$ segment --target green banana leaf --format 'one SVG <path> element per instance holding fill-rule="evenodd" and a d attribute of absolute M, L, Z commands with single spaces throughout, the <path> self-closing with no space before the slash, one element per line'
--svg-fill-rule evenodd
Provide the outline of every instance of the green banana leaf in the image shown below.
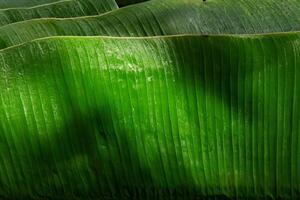
<path fill-rule="evenodd" d="M 63 0 L 1 0 L 0 3 L 0 9 L 14 8 L 18 8 L 23 7 L 21 8 L 28 7 L 37 6 L 42 4 L 46 4 L 61 1 L 65 1 Z"/>
<path fill-rule="evenodd" d="M 129 6 L 98 16 L 84 16 L 101 14 L 118 7 L 113 0 L 68 0 L 64 1 L 46 0 L 36 1 L 0 0 L 0 83 L 0 197 L 4 199 L 191 199 L 300 199 L 300 157 L 299 120 L 300 32 L 300 2 L 296 0 L 279 1 L 271 0 L 241 0 L 237 1 L 219 0 L 154 0 Z M 120 6 L 132 4 L 134 0 L 116 0 Z M 85 17 L 65 19 L 50 19 L 47 17 L 64 18 L 77 16 Z M 75 36 L 101 36 L 105 37 L 75 37 Z M 142 37 L 165 35 L 158 37 Z M 138 38 L 129 36 L 143 36 Z"/>
<path fill-rule="evenodd" d="M 57 37 L 41 39 L 0 51 L 0 133 L 0 193 L 2 197 L 34 198 L 99 199 L 124 199 L 141 198 L 145 199 L 194 198 L 291 199 L 300 198 L 300 148 L 299 144 L 300 94 L 300 32 L 288 33 L 249 35 L 222 35 L 218 36 L 196 35 L 138 38 L 92 37 Z"/>
<path fill-rule="evenodd" d="M 237 33 L 241 34 L 246 33 L 262 33 L 279 32 L 296 31 L 300 30 L 300 1 L 296 0 L 287 0 L 274 3 L 274 0 L 249 0 L 231 1 L 217 0 L 204 2 L 197 0 L 153 0 L 147 2 L 122 8 L 100 16 L 69 19 L 46 19 L 32 20 L 5 26 L 0 28 L 0 49 L 5 48 L 35 39 L 45 37 L 61 35 L 88 36 L 100 35 L 119 36 L 148 36 L 163 35 L 186 34 L 212 34 Z M 255 10 L 255 14 L 251 13 Z"/>
<path fill-rule="evenodd" d="M 46 18 L 44 17 L 53 18 L 61 18 L 76 17 L 94 15 L 98 15 L 105 12 L 118 8 L 114 0 L 66 0 L 64 1 L 56 2 L 48 4 L 45 4 L 37 6 L 24 8 L 20 8 L 0 9 L 0 26 L 2 26 L 13 23 L 21 21 L 39 18 Z"/>

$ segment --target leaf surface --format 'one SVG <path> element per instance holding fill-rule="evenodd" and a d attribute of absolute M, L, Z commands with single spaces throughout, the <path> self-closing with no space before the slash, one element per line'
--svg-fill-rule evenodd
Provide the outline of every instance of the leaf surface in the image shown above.
<path fill-rule="evenodd" d="M 283 32 L 300 30 L 300 1 L 296 0 L 287 0 L 274 3 L 274 0 L 252 0 L 230 1 L 216 0 L 204 2 L 197 0 L 153 0 L 147 2 L 122 8 L 100 16 L 69 19 L 45 19 L 28 21 L 7 26 L 0 28 L 0 47 L 1 49 L 35 39 L 44 37 L 65 35 L 84 36 L 104 35 L 115 36 L 149 36 L 164 35 L 187 34 L 221 34 L 230 33 L 234 34 Z M 255 9 L 255 14 L 252 13 Z"/>
<path fill-rule="evenodd" d="M 32 19 L 43 18 L 64 18 L 85 16 L 98 15 L 117 8 L 117 5 L 114 0 L 65 0 L 63 1 L 55 2 L 48 4 L 44 4 L 32 7 L 20 8 L 0 9 L 0 27 L 9 24 L 13 23 Z"/>
<path fill-rule="evenodd" d="M 65 1 L 63 0 L 1 0 L 0 3 L 0 9 L 14 8 L 18 8 L 23 7 L 21 8 L 28 7 L 37 6 L 42 4 L 46 4 L 61 1 Z"/>
<path fill-rule="evenodd" d="M 251 199 L 270 198 L 299 198 L 300 161 L 299 131 L 300 99 L 300 33 L 287 34 L 202 36 L 183 36 L 139 38 L 87 37 L 57 37 L 38 40 L 16 47 L 0 51 L 0 128 L 1 132 L 0 139 L 0 192 L 4 197 L 13 194 L 17 196 L 80 198 L 151 198 L 176 197 L 247 198 Z"/>

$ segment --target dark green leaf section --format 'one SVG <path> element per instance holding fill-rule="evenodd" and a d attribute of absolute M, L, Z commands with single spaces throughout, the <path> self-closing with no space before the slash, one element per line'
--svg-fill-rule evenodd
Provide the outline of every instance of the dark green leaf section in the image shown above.
<path fill-rule="evenodd" d="M 295 31 L 300 30 L 300 1 L 296 0 L 287 0 L 274 3 L 274 0 L 250 0 L 230 1 L 216 0 L 204 2 L 199 0 L 153 0 L 147 2 L 123 8 L 101 16 L 62 20 L 48 19 L 34 20 L 7 26 L 0 28 L 0 48 L 8 47 L 38 38 L 60 35 L 81 35 L 79 36 L 94 35 L 127 36 L 143 36 L 166 35 L 198 33 L 204 34 L 245 33 L 261 33 L 278 32 Z"/>
<path fill-rule="evenodd" d="M 126 6 L 133 4 L 144 2 L 149 0 L 116 0 L 116 3 L 119 4 L 117 5 L 121 7 Z"/>
<path fill-rule="evenodd" d="M 2 197 L 61 198 L 125 198 L 162 199 L 174 197 L 205 198 L 280 199 L 298 199 L 300 194 L 300 128 L 300 36 L 298 32 L 289 34 L 230 36 L 182 36 L 147 38 L 73 37 L 61 37 L 39 40 L 0 52 L 0 150 L 0 193 Z"/>
<path fill-rule="evenodd" d="M 64 1 L 56 2 L 33 7 L 23 8 L 0 9 L 0 26 L 2 26 L 13 23 L 32 19 L 43 18 L 64 18 L 85 16 L 98 15 L 103 13 L 118 8 L 114 0 L 66 0 Z"/>
<path fill-rule="evenodd" d="M 62 0 L 1 0 L 0 3 L 0 9 L 15 8 L 23 7 L 21 8 L 28 7 L 37 6 L 42 4 L 46 4 L 60 1 L 64 1 Z"/>

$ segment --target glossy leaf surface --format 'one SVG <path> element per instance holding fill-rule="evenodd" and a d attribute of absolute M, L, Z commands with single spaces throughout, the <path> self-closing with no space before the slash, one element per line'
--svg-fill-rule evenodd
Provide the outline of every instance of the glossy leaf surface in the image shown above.
<path fill-rule="evenodd" d="M 182 36 L 147 38 L 75 37 L 61 37 L 39 40 L 0 52 L 0 80 L 1 100 L 0 104 L 1 132 L 0 182 L 2 195 L 35 196 L 93 198 L 98 197 L 115 198 L 138 197 L 142 198 L 195 197 L 245 198 L 258 199 L 267 197 L 280 198 L 299 198 L 300 163 L 299 130 L 300 61 L 299 32 L 289 34 L 229 36 Z"/>

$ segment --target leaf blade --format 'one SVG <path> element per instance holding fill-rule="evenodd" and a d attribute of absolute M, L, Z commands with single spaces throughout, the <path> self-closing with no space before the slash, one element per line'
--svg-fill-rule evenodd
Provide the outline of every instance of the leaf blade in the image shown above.
<path fill-rule="evenodd" d="M 20 157 L 23 146 L 20 138 L 24 139 L 24 145 L 29 143 L 25 136 L 31 135 L 42 144 L 42 151 L 29 151 L 32 159 L 46 157 L 50 160 L 36 160 L 41 168 L 41 175 L 29 184 L 39 182 L 51 185 L 37 183 L 41 196 L 52 187 L 62 189 L 71 193 L 78 191 L 75 196 L 86 198 L 90 195 L 105 195 L 116 198 L 126 194 L 139 195 L 134 193 L 135 187 L 146 191 L 148 187 L 154 187 L 154 193 L 148 192 L 149 197 L 161 188 L 194 196 L 216 196 L 221 193 L 225 197 L 257 198 L 263 196 L 284 197 L 297 197 L 299 174 L 297 137 L 299 130 L 297 122 L 299 115 L 299 98 L 298 85 L 300 72 L 298 68 L 300 52 L 299 45 L 300 38 L 299 33 L 286 33 L 286 34 L 210 36 L 179 36 L 150 38 L 76 37 L 57 37 L 39 40 L 17 47 L 1 51 L 1 117 L 10 121 L 11 127 L 3 126 L 8 122 L 2 122 L 0 127 L 9 139 L 9 135 L 25 135 L 12 138 L 6 142 L 19 144 L 17 150 L 11 153 L 16 161 Z M 17 183 L 15 190 L 20 195 L 25 195 L 27 190 L 17 190 L 25 186 L 20 182 L 24 177 L 11 174 L 11 179 Z M 25 169 L 34 174 L 35 168 L 18 168 L 18 165 L 7 159 L 7 163 L 20 173 Z M 27 115 L 36 118 L 30 124 L 38 126 L 26 126 L 27 122 L 23 109 L 28 110 Z M 48 141 L 62 141 L 66 152 L 53 144 L 49 146 Z M 24 99 L 17 99 L 13 97 L 21 93 Z M 83 169 L 93 168 L 94 172 L 88 172 Z M 63 182 L 54 182 L 56 176 Z M 288 141 L 294 141 L 291 149 Z M 100 178 L 93 181 L 90 176 Z M 286 164 L 291 161 L 293 168 Z M 1 182 L 6 183 L 7 179 L 3 178 Z M 72 170 L 69 176 L 66 170 Z M 33 104 L 36 108 L 30 111 Z M 57 170 L 54 163 L 60 166 Z M 59 193 L 50 193 L 55 196 Z"/>

